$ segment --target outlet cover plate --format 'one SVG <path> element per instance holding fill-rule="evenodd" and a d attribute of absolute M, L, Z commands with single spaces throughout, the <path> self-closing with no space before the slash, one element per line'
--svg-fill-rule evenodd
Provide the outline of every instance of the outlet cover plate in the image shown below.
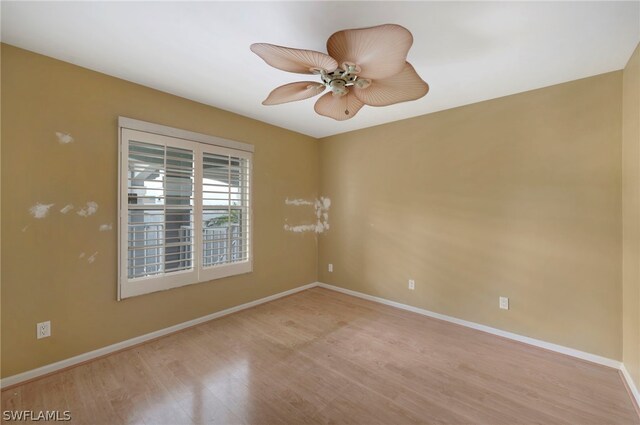
<path fill-rule="evenodd" d="M 47 322 L 42 322 L 37 324 L 37 339 L 40 339 L 45 338 L 51 336 L 51 322 L 49 321 L 45 321 Z"/>
<path fill-rule="evenodd" d="M 509 308 L 509 298 L 507 297 L 499 297 L 499 305 L 500 309 L 503 309 L 508 310 Z"/>

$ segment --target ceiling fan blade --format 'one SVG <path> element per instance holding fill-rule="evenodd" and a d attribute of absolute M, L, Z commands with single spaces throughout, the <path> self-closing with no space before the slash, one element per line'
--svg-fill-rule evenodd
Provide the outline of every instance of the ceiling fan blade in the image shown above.
<path fill-rule="evenodd" d="M 308 74 L 314 74 L 316 70 L 324 69 L 328 72 L 334 71 L 338 66 L 336 60 L 326 54 L 316 51 L 290 48 L 264 43 L 255 43 L 250 46 L 251 50 L 260 57 L 268 64 L 279 69 L 290 72 Z"/>
<path fill-rule="evenodd" d="M 418 99 L 426 95 L 429 90 L 428 84 L 422 80 L 415 70 L 412 65 L 406 62 L 403 70 L 399 73 L 389 78 L 385 79 L 373 80 L 369 86 L 365 88 L 359 88 L 356 86 L 352 87 L 355 96 L 367 105 L 374 106 L 386 106 L 402 102 L 414 100 Z"/>
<path fill-rule="evenodd" d="M 342 96 L 335 96 L 330 92 L 320 97 L 315 104 L 314 109 L 318 114 L 332 118 L 339 121 L 348 120 L 357 114 L 364 104 L 350 92 Z"/>
<path fill-rule="evenodd" d="M 262 103 L 264 105 L 274 105 L 306 99 L 315 96 L 324 91 L 325 87 L 322 83 L 307 81 L 303 81 L 301 82 L 296 82 L 283 85 L 278 87 L 272 91 L 269 95 Z"/>
<path fill-rule="evenodd" d="M 380 26 L 359 29 L 343 30 L 335 33 L 327 40 L 327 50 L 330 56 L 336 59 L 341 66 L 345 63 L 357 64 L 361 69 L 359 76 L 370 79 L 382 79 L 390 77 L 402 71 L 409 50 L 413 42 L 413 36 L 407 29 L 399 25 L 391 24 L 380 25 Z"/>

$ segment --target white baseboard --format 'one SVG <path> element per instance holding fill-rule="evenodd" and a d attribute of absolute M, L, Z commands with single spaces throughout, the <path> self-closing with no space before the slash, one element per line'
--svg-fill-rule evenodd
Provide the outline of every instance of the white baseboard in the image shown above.
<path fill-rule="evenodd" d="M 621 364 L 620 370 L 627 384 L 627 385 L 631 392 L 633 397 L 635 400 L 637 405 L 640 406 L 640 393 L 634 381 L 626 368 L 624 364 Z"/>
<path fill-rule="evenodd" d="M 54 363 L 5 378 L 0 380 L 0 388 L 5 388 L 85 362 L 163 336 L 233 313 L 249 308 L 318 286 L 349 295 L 453 323 L 553 351 L 606 366 L 621 370 L 623 375 L 636 399 L 640 405 L 640 394 L 624 365 L 618 361 L 578 350 L 524 336 L 438 313 L 363 293 L 319 282 L 315 282 L 217 312 L 124 341 Z"/>
<path fill-rule="evenodd" d="M 8 377 L 4 378 L 0 380 L 0 388 L 4 388 L 45 375 L 118 351 L 131 347 L 150 340 L 176 332 L 199 324 L 249 308 L 317 286 L 316 282 L 309 284 L 236 306 L 166 328 L 146 334 L 92 351 L 21 373 Z"/>
<path fill-rule="evenodd" d="M 613 368 L 620 369 L 622 365 L 619 361 L 559 345 L 528 337 L 468 321 L 397 302 L 351 290 L 319 282 L 318 286 L 360 298 L 394 307 L 467 327 L 539 347 Z"/>

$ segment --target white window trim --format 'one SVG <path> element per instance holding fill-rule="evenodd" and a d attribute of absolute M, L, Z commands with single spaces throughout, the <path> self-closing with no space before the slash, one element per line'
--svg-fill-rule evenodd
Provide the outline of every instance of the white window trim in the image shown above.
<path fill-rule="evenodd" d="M 253 268 L 253 197 L 252 170 L 253 166 L 252 155 L 254 149 L 253 145 L 147 122 L 119 116 L 118 121 L 119 166 L 118 179 L 118 284 L 117 299 L 120 300 L 135 296 L 226 277 L 251 272 Z M 193 263 L 193 270 L 179 271 L 160 277 L 151 276 L 144 278 L 137 278 L 133 283 L 127 278 L 126 267 L 127 247 L 122 245 L 127 243 L 127 215 L 123 213 L 124 202 L 128 193 L 126 168 L 122 166 L 128 162 L 128 150 L 123 135 L 126 130 L 149 133 L 149 137 L 160 140 L 166 137 L 181 139 L 194 151 L 194 163 L 201 161 L 202 151 L 198 146 L 200 144 L 213 145 L 224 150 L 228 149 L 231 154 L 249 159 L 249 206 L 248 210 L 249 230 L 249 258 L 247 262 L 228 264 L 201 269 L 202 235 L 195 231 Z M 200 167 L 195 167 L 194 183 L 194 200 L 202 195 Z M 201 202 L 195 202 L 194 220 L 198 220 L 202 215 L 203 210 Z"/>
<path fill-rule="evenodd" d="M 119 142 L 121 147 L 121 129 L 125 128 L 150 133 L 177 138 L 184 139 L 190 141 L 214 145 L 253 153 L 255 149 L 253 145 L 213 136 L 175 128 L 162 125 L 133 119 L 124 117 L 118 117 L 119 137 Z"/>

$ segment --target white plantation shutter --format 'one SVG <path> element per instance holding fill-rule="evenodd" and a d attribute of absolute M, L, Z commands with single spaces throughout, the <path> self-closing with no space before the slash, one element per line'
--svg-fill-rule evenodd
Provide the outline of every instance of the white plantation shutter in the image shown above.
<path fill-rule="evenodd" d="M 203 271 L 206 276 L 215 277 L 241 272 L 249 266 L 250 240 L 250 207 L 249 203 L 250 183 L 250 156 L 242 152 L 204 147 L 202 154 L 202 234 L 201 255 Z M 233 267 L 226 267 L 227 271 L 219 271 L 215 269 L 223 265 L 233 265 Z"/>
<path fill-rule="evenodd" d="M 250 191 L 252 154 L 246 151 L 207 144 L 185 139 L 121 127 L 120 241 L 120 274 L 119 297 L 123 298 L 251 271 L 251 222 Z"/>

